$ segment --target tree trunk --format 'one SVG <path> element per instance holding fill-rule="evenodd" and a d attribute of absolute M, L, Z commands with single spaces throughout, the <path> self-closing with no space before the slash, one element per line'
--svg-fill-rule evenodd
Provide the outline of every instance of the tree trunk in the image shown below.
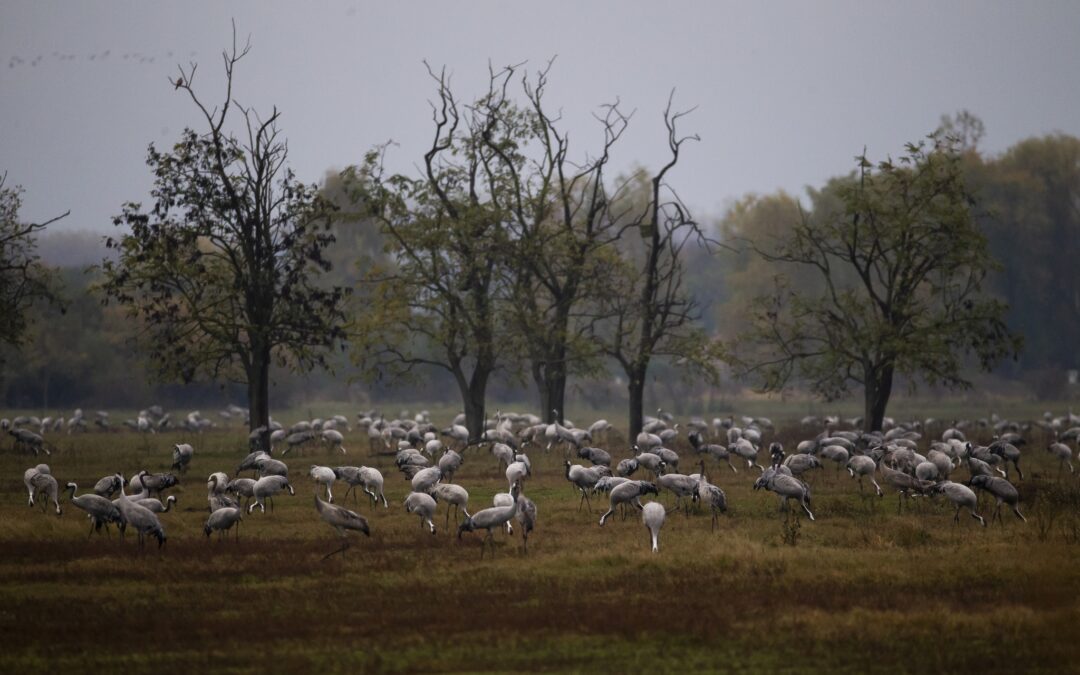
<path fill-rule="evenodd" d="M 248 377 L 249 430 L 253 431 L 260 427 L 264 428 L 259 447 L 268 451 L 270 446 L 269 439 L 270 434 L 269 425 L 269 389 L 270 351 L 268 347 L 255 347 L 251 356 L 251 366 Z"/>
<path fill-rule="evenodd" d="M 565 368 L 561 361 L 557 366 L 548 361 L 547 365 L 534 369 L 534 379 L 539 391 L 541 417 L 548 423 L 557 422 L 562 424 L 565 417 L 565 392 L 567 377 Z"/>
<path fill-rule="evenodd" d="M 865 377 L 864 424 L 864 432 L 881 431 L 886 410 L 891 394 L 894 370 L 894 365 L 891 361 L 877 366 L 864 368 Z"/>
<path fill-rule="evenodd" d="M 458 378 L 461 391 L 467 427 L 469 432 L 469 443 L 477 441 L 485 431 L 486 414 L 485 409 L 486 387 L 491 371 L 487 369 L 481 369 L 478 365 L 466 384 L 464 378 Z"/>
<path fill-rule="evenodd" d="M 646 368 L 635 368 L 633 373 L 628 373 L 629 415 L 629 433 L 628 438 L 630 443 L 636 442 L 637 435 L 641 432 L 643 425 L 644 394 L 646 379 Z"/>

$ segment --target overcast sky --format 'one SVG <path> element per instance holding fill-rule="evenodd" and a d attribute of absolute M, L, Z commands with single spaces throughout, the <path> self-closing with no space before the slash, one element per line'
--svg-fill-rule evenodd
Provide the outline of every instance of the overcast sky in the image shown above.
<path fill-rule="evenodd" d="M 1060 131 L 1080 136 L 1080 2 L 821 2 L 560 2 L 191 2 L 0 0 L 0 172 L 26 189 L 24 217 L 39 220 L 70 208 L 72 216 L 56 228 L 106 230 L 125 200 L 145 200 L 151 180 L 144 162 L 148 143 L 166 147 L 199 118 L 190 101 L 167 83 L 178 63 L 199 62 L 198 89 L 210 99 L 221 93 L 220 51 L 231 39 L 230 18 L 254 47 L 235 73 L 237 98 L 260 109 L 279 106 L 295 170 L 303 180 L 320 180 L 327 170 L 358 162 L 369 147 L 391 139 L 401 144 L 391 152 L 392 168 L 409 169 L 430 141 L 429 99 L 434 91 L 421 60 L 451 70 L 459 98 L 473 98 L 485 84 L 487 67 L 527 61 L 532 70 L 556 55 L 548 102 L 564 112 L 579 157 L 599 140 L 589 113 L 617 97 L 637 114 L 614 162 L 619 167 L 660 162 L 665 151 L 661 112 L 672 87 L 679 107 L 699 106 L 683 129 L 699 133 L 702 141 L 688 150 L 671 181 L 700 217 L 720 215 L 725 205 L 747 192 L 796 191 L 848 171 L 864 145 L 875 159 L 933 130 L 942 114 L 968 108 L 986 122 L 985 149 L 997 153 L 1023 137 Z"/>

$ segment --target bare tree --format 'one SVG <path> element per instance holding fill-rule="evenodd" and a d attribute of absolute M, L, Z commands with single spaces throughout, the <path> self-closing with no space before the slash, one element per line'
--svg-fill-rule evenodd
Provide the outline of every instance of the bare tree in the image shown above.
<path fill-rule="evenodd" d="M 486 390 L 491 377 L 516 350 L 511 336 L 504 266 L 507 215 L 500 197 L 511 179 L 496 154 L 514 152 L 516 127 L 500 127 L 484 112 L 489 102 L 499 95 L 500 78 L 493 75 L 489 92 L 472 106 L 462 106 L 455 97 L 446 74 L 429 71 L 436 83 L 437 101 L 432 105 L 434 130 L 432 143 L 424 156 L 421 176 L 387 175 L 382 167 L 386 145 L 370 152 L 357 172 L 358 200 L 368 205 L 372 221 L 379 227 L 395 261 L 391 270 L 371 269 L 361 286 L 363 311 L 353 320 L 354 359 L 370 373 L 401 377 L 417 367 L 433 367 L 449 371 L 460 390 L 470 435 L 477 439 L 484 430 Z"/>
<path fill-rule="evenodd" d="M 691 111 L 673 112 L 670 98 L 663 114 L 670 156 L 666 163 L 653 175 L 639 174 L 639 188 L 628 199 L 638 205 L 623 216 L 623 230 L 637 230 L 641 239 L 623 244 L 624 260 L 612 269 L 616 283 L 605 303 L 606 329 L 602 344 L 605 352 L 619 364 L 627 378 L 629 401 L 629 433 L 633 438 L 643 427 L 644 395 L 649 367 L 654 358 L 663 357 L 697 369 L 704 376 L 715 379 L 716 373 L 709 342 L 698 324 L 698 307 L 685 288 L 685 269 L 684 250 L 689 245 L 711 245 L 676 194 L 665 181 L 668 173 L 677 165 L 684 143 L 698 139 L 697 135 L 681 136 L 677 130 L 678 121 Z"/>

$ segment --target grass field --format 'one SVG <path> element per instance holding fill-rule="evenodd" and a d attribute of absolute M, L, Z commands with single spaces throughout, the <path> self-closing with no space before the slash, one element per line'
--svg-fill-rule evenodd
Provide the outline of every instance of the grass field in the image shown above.
<path fill-rule="evenodd" d="M 710 478 L 726 491 L 731 510 L 712 533 L 708 513 L 669 514 L 656 555 L 637 515 L 596 525 L 607 499 L 594 497 L 592 514 L 578 508 L 578 498 L 563 477 L 562 452 L 531 451 L 535 472 L 525 491 L 539 506 L 539 523 L 524 557 L 520 537 L 497 536 L 496 556 L 480 560 L 481 535 L 468 533 L 460 543 L 444 525 L 441 507 L 434 537 L 400 506 L 409 488 L 388 457 L 368 458 L 365 437 L 347 434 L 348 458 L 319 449 L 288 458 L 297 495 L 277 497 L 275 511 L 245 517 L 238 543 L 205 539 L 206 475 L 220 469 L 232 475 L 247 448 L 239 430 L 190 438 L 179 432 L 144 438 L 129 432 L 52 437 L 58 449 L 47 461 L 61 484 L 75 480 L 83 493 L 108 472 L 167 471 L 173 442 L 192 441 L 196 457 L 177 489 L 178 510 L 162 515 L 169 541 L 163 552 L 101 537 L 87 540 L 88 521 L 64 498 L 62 518 L 27 507 L 21 472 L 40 461 L 4 446 L 0 454 L 0 671 L 123 670 L 130 672 L 340 672 L 579 671 L 583 672 L 776 671 L 1058 672 L 1077 667 L 1080 623 L 1080 490 L 1075 478 L 1060 477 L 1040 434 L 1024 449 L 1022 495 L 1027 525 L 1004 513 L 1004 524 L 985 529 L 966 516 L 954 527 L 950 506 L 922 499 L 898 516 L 896 496 L 860 496 L 853 481 L 828 469 L 812 478 L 816 521 L 784 519 L 773 495 L 750 490 L 756 473 L 709 466 Z M 336 534 L 315 515 L 307 471 L 312 464 L 373 464 L 384 472 L 391 509 L 351 506 L 370 518 L 372 537 L 355 541 L 346 558 L 321 559 L 337 546 Z M 472 449 L 455 480 L 470 491 L 470 511 L 489 506 L 493 494 L 507 488 L 501 470 L 489 453 Z M 811 434 L 788 424 L 779 436 L 787 445 Z M 690 451 L 680 446 L 684 473 L 694 472 Z M 616 459 L 630 454 L 615 446 Z"/>

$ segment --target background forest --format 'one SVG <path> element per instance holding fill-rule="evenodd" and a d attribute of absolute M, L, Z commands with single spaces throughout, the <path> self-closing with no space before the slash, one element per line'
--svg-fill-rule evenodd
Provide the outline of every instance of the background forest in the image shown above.
<path fill-rule="evenodd" d="M 1069 371 L 1080 368 L 1076 347 L 1080 335 L 1080 138 L 1062 134 L 1028 138 L 995 155 L 979 150 L 983 126 L 976 116 L 964 112 L 943 120 L 943 129 L 961 140 L 966 183 L 975 201 L 972 212 L 1000 267 L 991 273 L 987 290 L 1008 304 L 1007 323 L 1024 338 L 1019 358 L 1003 360 L 988 377 L 1006 394 L 1037 399 L 1068 399 L 1078 396 L 1080 386 L 1069 384 Z M 118 307 L 103 304 L 95 286 L 101 280 L 97 264 L 110 254 L 98 232 L 46 232 L 38 238 L 38 251 L 44 264 L 57 269 L 66 302 L 64 307 L 36 306 L 25 349 L 4 354 L 1 389 L 4 406 L 48 411 L 78 406 L 206 405 L 244 401 L 245 388 L 226 384 L 181 385 L 156 381 L 133 342 L 135 329 Z M 695 214 L 706 236 L 724 245 L 707 247 L 696 240 L 685 246 L 686 288 L 699 307 L 699 328 L 712 337 L 732 339 L 746 328 L 746 307 L 755 298 L 768 294 L 779 267 L 749 253 L 739 242 L 782 239 L 801 218 L 817 219 L 837 209 L 837 191 L 853 174 L 808 187 L 805 195 L 778 193 L 746 195 L 719 214 Z M 330 356 L 331 370 L 298 374 L 275 368 L 271 385 L 274 408 L 318 400 L 349 401 L 361 406 L 381 400 L 451 402 L 459 400 L 449 373 L 425 370 L 420 378 L 396 378 L 393 383 L 363 379 L 344 352 Z M 333 265 L 327 282 L 351 288 L 362 278 L 361 270 L 386 257 L 379 229 L 351 209 L 349 178 L 329 170 L 322 182 L 323 195 L 340 208 L 332 230 L 337 240 L 327 253 Z M 701 411 L 717 397 L 735 397 L 750 392 L 750 383 L 735 381 L 723 367 L 718 385 L 661 359 L 650 370 L 646 397 L 680 402 L 685 412 Z M 589 377 L 571 374 L 569 397 L 600 408 L 627 395 L 621 372 L 614 362 L 602 361 Z M 489 395 L 494 401 L 536 406 L 522 356 L 522 371 L 500 369 L 489 385 Z M 803 270 L 782 270 L 794 281 L 811 287 L 817 282 Z M 355 304 L 351 310 L 361 316 L 370 309 Z"/>

